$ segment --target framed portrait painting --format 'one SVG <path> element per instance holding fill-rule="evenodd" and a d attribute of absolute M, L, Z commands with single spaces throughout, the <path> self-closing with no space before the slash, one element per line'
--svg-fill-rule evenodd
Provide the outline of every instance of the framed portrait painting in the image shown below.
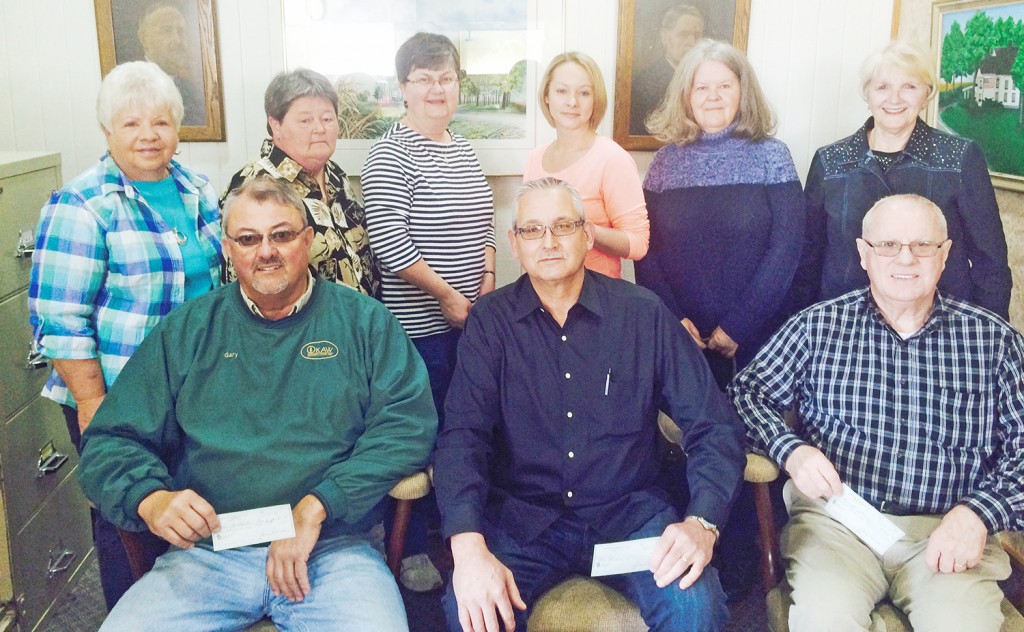
<path fill-rule="evenodd" d="M 179 136 L 182 141 L 225 141 L 223 104 L 214 0 L 95 0 L 101 71 L 104 76 L 117 64 L 130 61 L 147 60 L 156 63 L 174 79 L 183 99 L 184 113 Z"/>
<path fill-rule="evenodd" d="M 930 103 L 929 119 L 935 127 L 974 140 L 984 153 L 994 185 L 998 187 L 1024 191 L 1024 109 L 1021 98 L 1024 88 L 1024 0 L 956 0 L 933 4 L 932 48 L 937 54 L 938 95 Z"/>
<path fill-rule="evenodd" d="M 677 62 L 694 43 L 703 37 L 725 41 L 745 52 L 749 28 L 750 0 L 620 0 L 613 139 L 627 150 L 656 150 L 662 145 L 646 129 L 645 120 L 661 102 Z"/>

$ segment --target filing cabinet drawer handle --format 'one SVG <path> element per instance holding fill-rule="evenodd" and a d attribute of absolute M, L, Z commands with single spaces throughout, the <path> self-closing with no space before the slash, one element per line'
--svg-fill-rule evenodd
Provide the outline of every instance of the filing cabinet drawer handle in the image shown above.
<path fill-rule="evenodd" d="M 37 479 L 56 472 L 68 461 L 68 456 L 56 450 L 55 445 L 51 439 L 39 452 L 36 476 Z"/>
<path fill-rule="evenodd" d="M 30 346 L 26 360 L 26 369 L 30 371 L 40 369 L 48 368 L 49 364 L 49 359 L 43 354 L 37 341 L 32 340 L 29 346 Z"/>
<path fill-rule="evenodd" d="M 47 579 L 50 580 L 58 574 L 67 571 L 71 566 L 76 557 L 76 553 L 69 549 L 65 548 L 63 542 L 59 541 L 56 547 L 50 550 L 47 575 Z"/>
<path fill-rule="evenodd" d="M 31 229 L 23 229 L 18 231 L 18 243 L 15 254 L 15 258 L 31 258 L 34 252 L 35 247 L 34 231 Z"/>

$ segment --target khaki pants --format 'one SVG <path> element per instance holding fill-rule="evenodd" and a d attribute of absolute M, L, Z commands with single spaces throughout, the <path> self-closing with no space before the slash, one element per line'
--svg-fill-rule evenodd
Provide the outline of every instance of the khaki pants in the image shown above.
<path fill-rule="evenodd" d="M 954 632 L 999 631 L 1004 620 L 999 607 L 1004 596 L 997 583 L 1011 574 L 1008 556 L 994 537 L 989 536 L 981 562 L 971 570 L 961 573 L 933 573 L 925 564 L 925 554 L 929 536 L 942 520 L 940 515 L 886 516 L 907 534 L 881 557 L 824 511 L 824 500 L 809 500 L 793 487 L 789 520 L 781 535 L 781 552 L 787 568 L 787 580 L 792 588 L 793 606 L 788 617 L 791 632 L 885 630 L 884 623 L 871 615 L 876 603 L 887 597 L 907 615 L 914 629 L 920 632 L 947 631 Z"/>

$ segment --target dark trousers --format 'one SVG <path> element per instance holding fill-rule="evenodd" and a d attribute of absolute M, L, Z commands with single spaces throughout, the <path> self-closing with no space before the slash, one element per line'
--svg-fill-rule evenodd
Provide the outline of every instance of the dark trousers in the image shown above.
<path fill-rule="evenodd" d="M 99 568 L 101 584 L 107 609 L 111 610 L 120 598 L 134 582 L 127 555 L 115 525 L 106 520 L 96 508 L 90 508 L 94 542 Z M 77 408 L 61 405 L 70 437 L 77 451 L 81 454 L 81 434 L 79 429 Z M 146 556 L 151 563 L 169 547 L 167 542 L 150 533 L 143 533 L 142 539 Z"/>
<path fill-rule="evenodd" d="M 444 403 L 455 368 L 458 342 L 461 336 L 461 330 L 453 329 L 443 333 L 412 339 L 414 345 L 426 365 L 433 399 L 439 420 L 439 431 L 444 425 Z M 414 503 L 410 518 L 410 522 L 405 543 L 405 557 L 427 552 L 428 546 L 428 527 L 440 525 L 440 515 L 434 494 L 432 490 L 428 495 Z M 385 530 L 390 533 L 393 521 L 393 511 L 388 511 L 385 518 Z"/>
<path fill-rule="evenodd" d="M 500 527 L 485 519 L 482 528 L 488 548 L 511 572 L 520 594 L 527 605 L 527 611 L 516 611 L 516 630 L 525 630 L 532 607 L 543 594 L 572 574 L 590 576 L 594 545 L 603 542 L 592 528 L 571 515 L 563 515 L 534 540 L 523 545 Z M 728 608 L 715 568 L 709 565 L 694 585 L 682 591 L 678 586 L 678 580 L 658 589 L 650 570 L 595 578 L 623 595 L 637 605 L 645 622 L 654 631 L 712 631 L 721 629 L 728 617 Z M 628 537 L 632 539 L 660 536 L 668 525 L 680 519 L 674 509 L 664 509 Z M 449 630 L 456 632 L 461 630 L 453 585 L 450 581 L 443 602 Z"/>

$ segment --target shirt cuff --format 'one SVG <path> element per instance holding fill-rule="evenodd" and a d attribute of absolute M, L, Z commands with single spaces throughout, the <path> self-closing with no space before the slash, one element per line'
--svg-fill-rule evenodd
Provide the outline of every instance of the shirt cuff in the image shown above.
<path fill-rule="evenodd" d="M 779 466 L 781 470 L 785 471 L 785 463 L 794 451 L 798 448 L 804 445 L 809 445 L 793 433 L 787 433 L 778 438 L 768 446 L 768 454 Z"/>
<path fill-rule="evenodd" d="M 140 482 L 127 491 L 125 498 L 125 507 L 130 509 L 130 514 L 126 513 L 124 517 L 126 522 L 116 525 L 131 531 L 144 531 L 148 530 L 148 526 L 142 518 L 139 512 L 139 507 L 142 501 L 150 495 L 157 491 L 162 491 L 167 489 L 163 482 L 156 479 L 148 479 Z"/>
<path fill-rule="evenodd" d="M 442 512 L 442 533 L 444 538 L 448 539 L 457 534 L 471 532 L 483 533 L 482 525 L 481 514 L 468 507 L 457 507 L 450 510 Z"/>
<path fill-rule="evenodd" d="M 324 525 L 336 519 L 336 508 L 345 506 L 343 499 L 344 494 L 340 488 L 331 480 L 325 480 L 312 489 L 309 493 L 317 498 L 322 505 L 325 511 Z"/>
<path fill-rule="evenodd" d="M 1004 509 L 1002 500 L 983 491 L 975 491 L 960 502 L 973 511 L 984 523 L 989 533 L 994 533 L 1007 528 L 1010 522 L 1010 516 Z"/>
<path fill-rule="evenodd" d="M 89 336 L 59 335 L 47 334 L 41 337 L 40 342 L 42 354 L 51 359 L 94 359 L 98 358 L 96 338 Z"/>

